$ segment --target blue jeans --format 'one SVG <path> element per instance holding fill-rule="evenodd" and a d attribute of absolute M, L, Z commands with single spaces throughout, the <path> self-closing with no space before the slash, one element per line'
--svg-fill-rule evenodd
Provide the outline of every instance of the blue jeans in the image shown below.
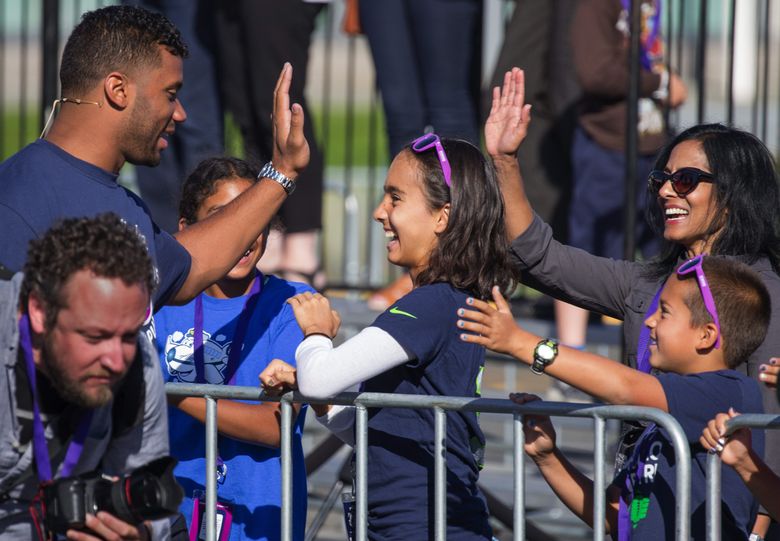
<path fill-rule="evenodd" d="M 480 137 L 478 124 L 479 64 L 482 3 L 478 0 L 360 0 L 359 8 L 362 29 L 367 36 L 374 60 L 385 113 L 390 150 L 392 157 L 430 125 L 440 135 L 465 139 L 479 146 Z"/>
<path fill-rule="evenodd" d="M 581 127 L 576 127 L 572 149 L 573 189 L 569 218 L 569 244 L 595 255 L 617 259 L 624 259 L 624 219 L 623 215 L 625 194 L 625 152 L 604 148 L 589 137 Z M 654 156 L 640 156 L 638 161 L 637 212 L 636 234 L 637 247 L 646 259 L 657 253 L 660 247 L 660 240 L 653 232 L 643 216 L 647 199 L 646 179 L 655 161 Z"/>

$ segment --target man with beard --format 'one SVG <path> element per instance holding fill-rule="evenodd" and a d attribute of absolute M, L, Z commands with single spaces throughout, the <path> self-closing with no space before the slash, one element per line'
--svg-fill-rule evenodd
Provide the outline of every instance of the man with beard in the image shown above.
<path fill-rule="evenodd" d="M 167 412 L 161 375 L 150 343 L 138 332 L 148 315 L 155 281 L 153 267 L 142 237 L 111 212 L 94 218 L 68 218 L 39 238 L 32 241 L 23 273 L 18 273 L 10 280 L 0 281 L 0 360 L 5 368 L 0 371 L 0 535 L 3 539 L 36 539 L 37 521 L 31 505 L 42 482 L 97 470 L 108 475 L 121 476 L 150 461 L 168 454 Z M 169 529 L 167 520 L 135 526 L 103 511 L 87 517 L 85 532 L 68 531 L 70 539 L 148 539 L 154 529 L 155 538 Z"/>
<path fill-rule="evenodd" d="M 0 248 L 0 263 L 15 271 L 21 270 L 28 241 L 42 235 L 56 220 L 66 217 L 91 216 L 111 210 L 136 227 L 146 241 L 151 256 L 159 272 L 159 285 L 154 300 L 156 305 L 187 302 L 230 270 L 264 229 L 295 185 L 294 180 L 309 162 L 309 146 L 303 134 L 303 110 L 299 104 L 290 105 L 289 92 L 293 68 L 285 63 L 274 92 L 274 150 L 272 160 L 261 171 L 261 181 L 213 216 L 171 237 L 155 224 L 142 200 L 116 182 L 123 163 L 157 166 L 177 123 L 185 121 L 187 115 L 176 95 L 183 83 L 182 60 L 188 52 L 177 29 L 162 15 L 132 6 L 111 6 L 86 13 L 65 44 L 60 71 L 61 89 L 59 112 L 44 137 L 32 143 L 0 165 L 0 231 L 6 232 Z"/>

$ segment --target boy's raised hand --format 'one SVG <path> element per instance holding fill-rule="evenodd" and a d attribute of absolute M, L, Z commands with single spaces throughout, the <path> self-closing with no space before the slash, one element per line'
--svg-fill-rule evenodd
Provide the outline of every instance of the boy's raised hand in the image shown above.
<path fill-rule="evenodd" d="M 525 440 L 524 451 L 536 462 L 542 460 L 555 450 L 556 444 L 556 434 L 549 417 L 536 415 L 527 415 L 523 417 L 523 428 Z M 518 404 L 524 404 L 535 401 L 541 400 L 540 396 L 526 393 L 512 393 L 508 396 L 512 401 Z"/>
<path fill-rule="evenodd" d="M 510 155 L 513 159 L 526 135 L 531 118 L 531 105 L 524 103 L 525 91 L 523 70 L 516 67 L 505 73 L 502 89 L 498 87 L 493 88 L 491 109 L 485 124 L 485 143 L 488 154 L 493 158 Z"/>
<path fill-rule="evenodd" d="M 331 309 L 328 299 L 318 293 L 305 292 L 294 296 L 286 301 L 292 308 L 297 321 L 305 337 L 314 334 L 324 334 L 332 339 L 337 335 L 341 322 L 339 314 L 334 310 Z"/>
<path fill-rule="evenodd" d="M 523 332 L 516 324 L 514 318 L 511 313 L 509 305 L 501 294 L 498 286 L 493 286 L 492 293 L 496 308 L 486 302 L 470 297 L 466 301 L 474 310 L 460 308 L 457 313 L 460 318 L 457 322 L 457 327 L 470 333 L 461 333 L 461 339 L 466 342 L 476 343 L 494 351 L 512 355 L 516 335 Z"/>
<path fill-rule="evenodd" d="M 720 413 L 706 425 L 699 440 L 702 446 L 709 451 L 718 453 L 723 463 L 733 467 L 738 466 L 749 460 L 749 453 L 752 446 L 750 429 L 742 428 L 734 432 L 728 437 L 724 436 L 726 429 L 726 421 L 739 415 L 731 407 L 727 413 Z"/>
<path fill-rule="evenodd" d="M 276 169 L 285 175 L 294 179 L 306 168 L 310 159 L 310 148 L 303 131 L 304 121 L 304 111 L 300 104 L 295 103 L 290 106 L 289 90 L 291 85 L 293 68 L 289 63 L 285 63 L 277 81 L 274 91 L 274 104 L 272 118 L 274 144 L 272 154 L 272 161 Z"/>

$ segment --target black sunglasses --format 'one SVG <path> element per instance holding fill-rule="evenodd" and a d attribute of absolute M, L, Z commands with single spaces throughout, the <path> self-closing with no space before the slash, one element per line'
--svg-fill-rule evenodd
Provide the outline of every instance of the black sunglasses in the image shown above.
<path fill-rule="evenodd" d="M 703 181 L 708 182 L 713 182 L 714 178 L 712 174 L 696 168 L 687 167 L 679 169 L 673 173 L 669 173 L 659 170 L 652 170 L 648 179 L 648 188 L 655 194 L 659 193 L 661 188 L 667 181 L 671 181 L 671 185 L 673 189 L 678 196 L 684 196 L 695 190 L 699 183 Z"/>

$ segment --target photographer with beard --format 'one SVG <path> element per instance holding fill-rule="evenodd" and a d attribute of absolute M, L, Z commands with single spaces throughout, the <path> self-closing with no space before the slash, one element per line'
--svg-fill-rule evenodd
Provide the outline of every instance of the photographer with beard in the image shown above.
<path fill-rule="evenodd" d="M 53 513 L 52 505 L 41 506 L 39 487 L 49 481 L 96 471 L 109 476 L 123 476 L 154 459 L 168 455 L 167 412 L 161 375 L 152 346 L 139 331 L 150 314 L 150 299 L 157 282 L 142 235 L 111 213 L 95 217 L 64 220 L 30 244 L 24 271 L 0 283 L 0 384 L 0 535 L 1 539 L 44 539 L 47 513 Z M 167 537 L 168 520 L 130 524 L 105 511 L 87 514 L 84 528 L 67 530 L 67 539 L 155 539 Z"/>

